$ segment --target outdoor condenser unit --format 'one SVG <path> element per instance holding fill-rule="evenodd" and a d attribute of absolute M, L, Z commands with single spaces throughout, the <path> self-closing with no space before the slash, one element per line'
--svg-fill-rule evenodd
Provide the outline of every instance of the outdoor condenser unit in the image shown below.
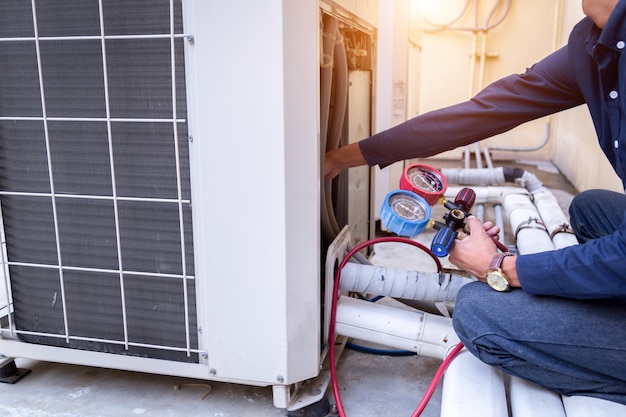
<path fill-rule="evenodd" d="M 3 270 L 0 351 L 1 355 L 274 387 L 274 401 L 277 407 L 288 407 L 296 384 L 319 375 L 323 348 L 321 324 L 318 118 L 318 1 L 83 0 L 15 0 L 0 2 L 0 189 Z"/>

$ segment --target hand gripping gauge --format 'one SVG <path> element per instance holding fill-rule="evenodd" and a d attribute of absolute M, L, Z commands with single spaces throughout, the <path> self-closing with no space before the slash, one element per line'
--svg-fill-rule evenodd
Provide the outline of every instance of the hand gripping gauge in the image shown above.
<path fill-rule="evenodd" d="M 447 189 L 448 184 L 446 179 L 441 172 L 434 168 L 427 165 L 419 164 L 413 164 L 406 167 L 400 179 L 399 188 L 403 190 L 408 190 L 413 192 L 424 198 L 431 207 L 436 204 L 443 199 L 443 195 Z"/>
<path fill-rule="evenodd" d="M 431 209 L 429 204 L 421 197 L 415 193 L 407 190 L 396 190 L 387 194 L 380 211 L 381 222 L 391 231 L 400 236 L 408 237 L 412 237 L 418 234 L 424 230 L 428 224 L 431 216 Z"/>
<path fill-rule="evenodd" d="M 457 230 L 465 227 L 465 220 L 470 214 L 469 212 L 475 201 L 476 193 L 470 188 L 462 188 L 456 196 L 454 202 L 447 202 L 443 205 L 450 211 L 443 216 L 445 223 L 438 222 L 434 222 L 434 228 L 438 230 L 431 244 L 431 250 L 437 257 L 443 257 L 448 255 L 458 234 Z"/>

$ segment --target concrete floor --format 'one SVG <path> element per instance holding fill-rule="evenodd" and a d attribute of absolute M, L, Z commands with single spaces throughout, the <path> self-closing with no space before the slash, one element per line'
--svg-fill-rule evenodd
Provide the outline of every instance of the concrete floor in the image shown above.
<path fill-rule="evenodd" d="M 149 416 L 154 417 L 184 416 L 223 417 L 282 417 L 287 415 L 286 410 L 274 408 L 271 388 L 192 380 L 182 378 L 21 359 L 16 359 L 17 367 L 31 369 L 31 373 L 15 384 L 0 384 L 0 415 L 7 417 L 111 417 Z M 402 357 L 375 355 L 346 349 L 343 354 L 338 368 L 339 382 L 344 409 L 349 417 L 399 417 L 411 415 L 442 361 L 414 356 Z M 574 191 L 550 164 L 531 165 L 519 162 L 514 164 L 534 173 L 553 191 L 564 207 L 568 205 Z M 415 250 L 379 247 L 376 251 L 376 262 L 410 266 L 415 262 Z M 439 415 L 441 392 L 441 382 L 423 416 L 434 417 Z M 335 402 L 329 386 L 328 397 L 330 403 Z M 425 234 L 422 238 L 428 240 Z"/>
<path fill-rule="evenodd" d="M 16 359 L 17 368 L 27 368 L 33 371 L 15 384 L 0 384 L 0 415 L 7 417 L 132 417 L 140 416 L 163 417 L 214 417 L 285 417 L 287 411 L 273 407 L 271 388 L 248 386 L 132 372 L 29 360 Z M 366 417 L 383 416 L 387 417 L 411 415 L 420 400 L 441 361 L 426 358 L 379 356 L 347 350 L 343 355 L 339 369 L 339 384 L 345 412 L 350 416 Z M 432 417 L 439 415 L 441 391 L 439 386 L 423 416 Z M 333 403 L 332 391 L 329 390 L 328 399 Z"/>

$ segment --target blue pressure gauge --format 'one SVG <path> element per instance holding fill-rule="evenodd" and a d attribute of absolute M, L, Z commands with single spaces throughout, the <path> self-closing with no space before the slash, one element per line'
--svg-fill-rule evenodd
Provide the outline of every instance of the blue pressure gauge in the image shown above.
<path fill-rule="evenodd" d="M 380 217 L 383 224 L 391 231 L 400 236 L 408 237 L 412 237 L 423 231 L 427 226 L 431 216 L 431 208 L 424 198 L 411 191 L 405 190 L 396 190 L 387 194 L 384 202 L 381 208 Z"/>

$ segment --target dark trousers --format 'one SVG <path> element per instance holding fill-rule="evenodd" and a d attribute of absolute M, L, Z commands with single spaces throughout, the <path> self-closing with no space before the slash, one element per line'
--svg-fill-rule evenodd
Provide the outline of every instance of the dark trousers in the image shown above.
<path fill-rule="evenodd" d="M 583 301 L 556 297 L 529 295 L 519 288 L 503 294 L 495 291 L 483 283 L 475 282 L 461 288 L 456 301 L 453 320 L 454 328 L 467 349 L 484 362 L 494 366 L 510 374 L 526 379 L 564 395 L 587 395 L 626 404 L 626 301 L 622 299 L 608 299 Z M 570 206 L 570 221 L 580 243 L 611 233 L 623 221 L 626 208 L 626 195 L 598 189 L 578 194 Z"/>

